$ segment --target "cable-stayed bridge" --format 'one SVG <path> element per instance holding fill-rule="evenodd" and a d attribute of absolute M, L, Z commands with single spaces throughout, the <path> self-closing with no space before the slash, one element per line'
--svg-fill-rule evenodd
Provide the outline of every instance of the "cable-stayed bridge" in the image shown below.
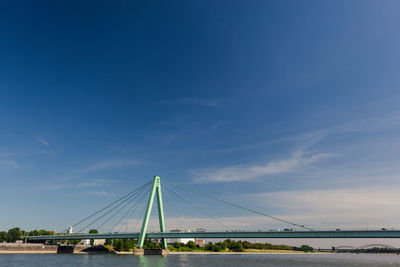
<path fill-rule="evenodd" d="M 167 231 L 165 226 L 164 205 L 161 187 L 161 177 L 155 176 L 153 180 L 143 185 L 74 224 L 64 233 L 56 235 L 34 236 L 28 236 L 24 237 L 29 241 L 50 240 L 106 239 L 138 239 L 138 248 L 143 248 L 145 238 L 157 239 L 161 239 L 163 249 L 168 247 L 166 240 L 170 238 L 200 238 L 204 239 L 229 238 L 235 239 L 256 238 L 400 238 L 400 230 L 342 230 L 320 231 L 304 225 L 296 223 L 227 201 L 205 193 L 198 192 L 192 189 L 166 181 L 163 185 L 165 195 L 170 199 L 171 197 L 168 192 L 178 198 L 186 204 L 191 204 L 193 208 L 197 208 L 213 221 L 230 230 L 216 231 L 207 231 L 203 230 L 192 232 Z M 189 198 L 178 192 L 179 189 L 202 197 L 245 212 L 257 215 L 263 218 L 275 221 L 290 227 L 283 230 L 251 231 L 235 230 L 229 224 L 221 222 L 218 218 L 211 215 L 208 211 L 197 204 Z M 138 210 L 139 205 L 143 205 L 144 213 L 140 231 L 127 231 L 131 216 Z M 157 197 L 159 232 L 149 232 L 148 228 L 154 200 Z M 105 225 L 109 225 L 108 230 L 101 233 L 89 234 L 88 230 L 92 228 L 103 229 Z M 135 219 L 136 223 L 135 227 L 139 226 L 139 219 Z M 77 233 L 72 233 L 72 229 L 79 229 Z M 148 201 L 144 202 L 145 196 L 148 196 Z M 123 232 L 124 226 L 125 221 L 125 232 Z"/>

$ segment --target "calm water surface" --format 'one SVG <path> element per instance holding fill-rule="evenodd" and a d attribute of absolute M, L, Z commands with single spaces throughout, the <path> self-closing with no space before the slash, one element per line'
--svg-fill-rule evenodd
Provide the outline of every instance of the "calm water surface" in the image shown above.
<path fill-rule="evenodd" d="M 54 266 L 60 267 L 69 266 L 156 266 L 246 266 L 250 267 L 257 266 L 368 266 L 400 266 L 400 255 L 364 254 L 315 254 L 293 255 L 170 255 L 165 257 L 157 256 L 144 256 L 138 257 L 130 255 L 74 255 L 70 254 L 46 255 L 37 255 L 0 255 L 0 266 L 17 266 L 19 267 Z"/>

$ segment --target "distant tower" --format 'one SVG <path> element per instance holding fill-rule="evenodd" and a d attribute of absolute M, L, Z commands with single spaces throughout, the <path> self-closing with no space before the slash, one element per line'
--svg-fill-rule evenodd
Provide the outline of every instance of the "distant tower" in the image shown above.
<path fill-rule="evenodd" d="M 68 234 L 72 234 L 72 226 L 69 226 L 68 230 Z"/>

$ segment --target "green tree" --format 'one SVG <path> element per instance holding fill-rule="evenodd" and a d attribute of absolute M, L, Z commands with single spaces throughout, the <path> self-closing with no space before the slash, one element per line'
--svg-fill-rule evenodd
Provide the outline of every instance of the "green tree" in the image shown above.
<path fill-rule="evenodd" d="M 220 244 L 215 244 L 213 248 L 214 253 L 215 252 L 219 252 L 223 250 L 223 249 Z"/>
<path fill-rule="evenodd" d="M 242 252 L 244 251 L 242 243 L 238 242 L 232 241 L 229 247 L 228 247 L 230 251 L 237 252 Z"/>
<path fill-rule="evenodd" d="M 13 243 L 20 239 L 22 235 L 22 233 L 20 229 L 21 228 L 16 227 L 15 228 L 9 229 L 7 235 L 7 241 L 11 243 Z"/>
<path fill-rule="evenodd" d="M 173 245 L 173 247 L 179 249 L 181 246 L 182 245 L 178 242 L 174 242 Z"/>
<path fill-rule="evenodd" d="M 213 243 L 209 242 L 205 247 L 204 249 L 207 251 L 214 251 L 214 247 Z"/>
<path fill-rule="evenodd" d="M 161 248 L 159 243 L 154 242 L 150 241 L 152 240 L 146 239 L 144 242 L 143 248 L 146 249 L 159 249 Z"/>
<path fill-rule="evenodd" d="M 229 248 L 233 241 L 231 239 L 227 239 L 224 241 L 223 242 L 225 246 L 225 247 Z"/>
<path fill-rule="evenodd" d="M 7 236 L 7 232 L 3 231 L 1 231 L 0 234 L 0 242 L 7 242 L 7 238 L 8 240 Z"/>
<path fill-rule="evenodd" d="M 308 252 L 313 252 L 314 249 L 310 246 L 308 245 L 302 245 L 300 248 L 301 251 Z"/>
<path fill-rule="evenodd" d="M 226 249 L 226 245 L 222 242 L 219 242 L 214 245 L 219 245 L 217 246 L 221 247 L 222 250 L 225 250 Z"/>
<path fill-rule="evenodd" d="M 89 234 L 97 234 L 98 232 L 98 230 L 96 229 L 90 229 L 89 232 Z M 90 245 L 93 246 L 94 242 L 94 239 L 91 239 L 90 241 Z"/>
<path fill-rule="evenodd" d="M 122 251 L 123 247 L 123 243 L 121 239 L 118 239 L 114 240 L 114 249 L 117 251 Z"/>
<path fill-rule="evenodd" d="M 191 249 L 192 249 L 196 248 L 196 244 L 192 241 L 188 241 L 186 244 L 187 247 Z"/>

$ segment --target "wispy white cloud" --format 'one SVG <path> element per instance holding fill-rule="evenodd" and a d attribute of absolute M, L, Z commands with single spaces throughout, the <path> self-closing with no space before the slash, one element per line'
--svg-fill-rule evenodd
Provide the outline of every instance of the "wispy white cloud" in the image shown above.
<path fill-rule="evenodd" d="M 82 170 L 85 172 L 94 171 L 109 168 L 114 168 L 128 166 L 137 165 L 141 163 L 141 162 L 137 160 L 125 159 L 112 159 L 110 160 L 104 161 L 93 164 Z"/>
<path fill-rule="evenodd" d="M 290 157 L 269 162 L 264 165 L 238 166 L 233 166 L 215 169 L 209 169 L 193 171 L 195 177 L 195 181 L 201 183 L 222 182 L 249 181 L 268 176 L 294 172 L 298 170 L 309 166 L 314 163 L 337 156 L 336 154 L 326 153 L 319 153 L 310 155 L 302 150 L 300 150 L 293 153 Z"/>
<path fill-rule="evenodd" d="M 102 184 L 95 182 L 83 182 L 85 183 L 81 183 L 76 186 L 81 188 L 84 187 L 86 188 L 87 187 L 95 187 L 102 186 Z"/>
<path fill-rule="evenodd" d="M 92 188 L 110 188 L 110 186 L 114 186 L 114 184 L 119 181 L 115 179 L 89 179 L 80 183 L 76 182 L 76 178 L 71 180 L 65 181 L 65 179 L 60 180 L 58 183 L 56 182 L 51 183 L 47 182 L 43 184 L 39 184 L 35 189 L 39 191 L 54 191 L 67 189 L 72 190 L 70 189 L 77 190 L 88 190 Z M 81 177 L 80 180 L 82 179 Z"/>
<path fill-rule="evenodd" d="M 313 131 L 300 134 L 292 136 L 280 138 L 269 140 L 265 140 L 257 143 L 247 144 L 239 146 L 225 148 L 217 150 L 219 152 L 235 152 L 254 149 L 258 149 L 270 145 L 285 142 L 298 142 L 302 144 L 302 147 L 306 148 L 318 143 L 322 141 L 329 134 L 328 130 L 321 130 L 317 131 Z"/>
<path fill-rule="evenodd" d="M 0 159 L 0 165 L 3 165 L 15 168 L 19 168 L 20 166 L 16 161 L 8 159 Z"/>
<path fill-rule="evenodd" d="M 166 104 L 178 104 L 180 103 L 185 104 L 191 104 L 203 106 L 216 108 L 220 107 L 221 102 L 220 101 L 220 100 L 213 99 L 197 98 L 182 98 L 174 100 L 169 100 L 161 101 L 161 103 Z"/>
<path fill-rule="evenodd" d="M 400 185 L 389 186 L 372 186 L 357 188 L 344 188 L 324 190 L 307 190 L 285 191 L 246 195 L 238 196 L 244 201 L 251 203 L 265 203 L 272 206 L 275 210 L 279 210 L 284 218 L 289 214 L 292 221 L 299 222 L 316 227 L 319 229 L 324 228 L 331 229 L 336 227 L 364 229 L 367 227 L 378 229 L 382 227 L 392 227 L 399 228 L 400 215 L 392 211 L 397 210 L 400 199 Z"/>
<path fill-rule="evenodd" d="M 41 184 L 37 185 L 32 189 L 39 191 L 56 191 L 65 189 L 74 187 L 73 186 L 73 185 L 66 183 L 52 183 L 54 184 L 48 183 L 44 183 L 46 184 Z"/>
<path fill-rule="evenodd" d="M 335 126 L 329 129 L 330 132 L 351 132 L 360 131 L 377 132 L 390 130 L 400 126 L 400 114 L 384 114 L 382 115 L 378 115 L 369 117 L 365 119 L 356 120 L 354 121 L 348 122 L 344 124 Z"/>
<path fill-rule="evenodd" d="M 220 152 L 232 152 L 255 149 L 269 145 L 284 142 L 310 142 L 309 145 L 315 144 L 335 134 L 344 134 L 354 132 L 374 133 L 379 132 L 389 131 L 398 127 L 400 127 L 400 115 L 395 113 L 388 114 L 382 114 L 373 116 L 363 119 L 354 120 L 324 128 L 302 133 L 296 134 L 295 135 L 271 140 L 231 147 L 217 150 Z"/>
<path fill-rule="evenodd" d="M 45 139 L 38 137 L 35 139 L 44 145 L 47 146 L 49 146 L 49 144 Z"/>
<path fill-rule="evenodd" d="M 344 134 L 356 131 L 373 133 L 377 131 L 386 131 L 400 126 L 400 116 L 393 114 L 386 114 L 373 117 L 363 120 L 358 120 L 324 129 L 307 132 L 292 136 L 245 145 L 218 150 L 221 152 L 229 152 L 260 148 L 261 147 L 282 142 L 291 143 L 302 147 L 286 158 L 274 160 L 264 164 L 255 164 L 235 166 L 231 166 L 219 168 L 198 170 L 192 171 L 196 182 L 217 182 L 246 181 L 255 180 L 261 177 L 265 177 L 269 175 L 275 175 L 294 172 L 328 158 L 334 157 L 338 155 L 337 153 L 307 153 L 308 149 L 322 143 L 322 141 L 327 140 L 333 135 Z M 346 146 L 347 150 L 357 144 L 351 144 Z"/>
<path fill-rule="evenodd" d="M 111 194 L 105 191 L 87 191 L 86 194 L 94 196 L 111 196 Z"/>

